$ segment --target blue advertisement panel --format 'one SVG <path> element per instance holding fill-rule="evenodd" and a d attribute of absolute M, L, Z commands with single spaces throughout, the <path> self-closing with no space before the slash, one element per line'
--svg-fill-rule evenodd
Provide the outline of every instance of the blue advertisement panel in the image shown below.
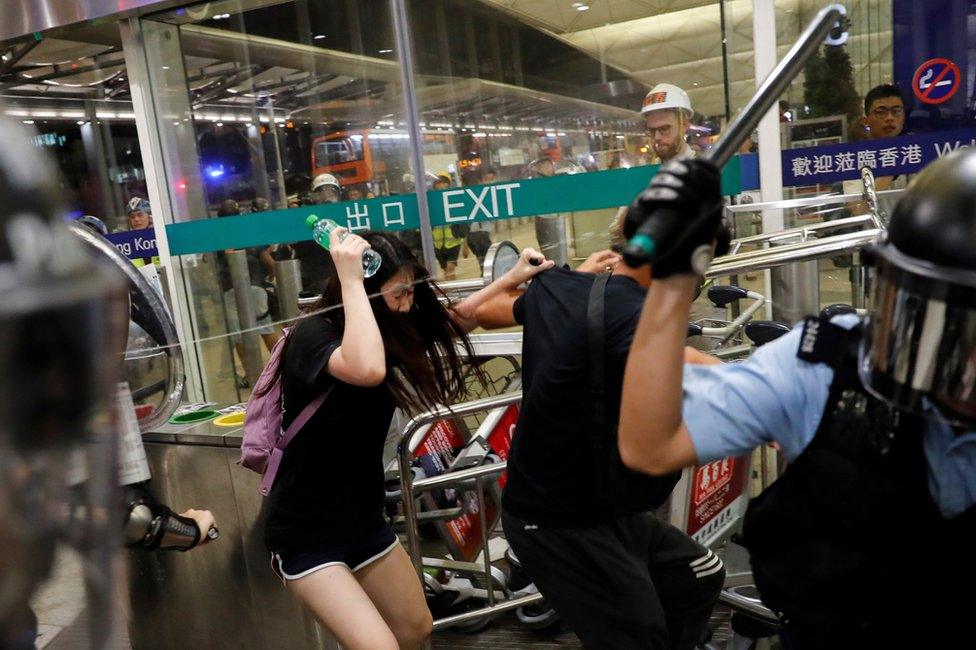
<path fill-rule="evenodd" d="M 893 0 L 893 45 L 894 81 L 904 95 L 907 114 L 905 131 L 917 133 L 976 126 L 973 107 L 976 95 L 976 5 L 968 0 Z"/>
<path fill-rule="evenodd" d="M 976 128 L 934 132 L 899 137 L 796 149 L 783 151 L 782 170 L 784 186 L 805 186 L 817 184 L 826 184 L 859 178 L 862 166 L 870 166 L 878 177 L 903 175 L 917 172 L 933 161 L 944 156 L 958 148 L 976 145 Z"/>

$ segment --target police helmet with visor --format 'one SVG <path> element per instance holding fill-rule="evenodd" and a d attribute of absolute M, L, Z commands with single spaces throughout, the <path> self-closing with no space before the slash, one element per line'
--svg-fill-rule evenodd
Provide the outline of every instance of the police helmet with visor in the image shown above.
<path fill-rule="evenodd" d="M 965 427 L 976 425 L 976 148 L 961 149 L 929 165 L 915 180 L 894 209 L 885 239 L 871 252 L 877 272 L 872 295 L 872 307 L 861 344 L 859 372 L 866 389 L 897 408 Z"/>

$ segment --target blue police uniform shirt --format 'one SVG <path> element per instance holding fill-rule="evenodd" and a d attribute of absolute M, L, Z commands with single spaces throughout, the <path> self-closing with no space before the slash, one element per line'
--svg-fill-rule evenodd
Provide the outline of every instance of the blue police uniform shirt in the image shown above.
<path fill-rule="evenodd" d="M 811 363 L 796 358 L 803 326 L 798 324 L 791 332 L 760 348 L 744 362 L 709 366 L 685 365 L 683 382 L 683 417 L 701 464 L 728 457 L 748 454 L 759 445 L 777 442 L 788 461 L 795 459 L 813 439 L 825 409 L 834 370 L 824 363 Z M 950 518 L 962 513 L 976 501 L 976 431 L 957 436 L 947 424 L 925 418 L 924 450 L 927 459 L 929 490 L 943 517 Z M 858 321 L 855 315 L 843 315 L 831 321 L 842 326 L 851 327 Z"/>

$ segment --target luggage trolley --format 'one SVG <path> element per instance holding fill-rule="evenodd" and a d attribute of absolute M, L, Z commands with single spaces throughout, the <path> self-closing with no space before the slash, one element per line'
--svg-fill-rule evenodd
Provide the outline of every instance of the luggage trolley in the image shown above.
<path fill-rule="evenodd" d="M 492 565 L 489 547 L 491 532 L 500 517 L 500 497 L 512 429 L 517 419 L 517 406 L 521 400 L 521 391 L 511 391 L 504 394 L 471 401 L 449 407 L 442 407 L 416 417 L 409 422 L 399 440 L 397 454 L 400 471 L 400 490 L 408 552 L 422 582 L 434 591 L 439 591 L 427 570 L 449 572 L 467 583 L 458 588 L 448 581 L 446 589 L 472 600 L 485 602 L 484 607 L 473 607 L 468 611 L 434 619 L 434 630 L 457 626 L 471 630 L 479 628 L 501 613 L 541 602 L 542 594 L 516 595 L 509 591 L 505 574 Z M 451 521 L 448 547 L 455 559 L 425 558 L 421 555 L 418 525 L 421 519 L 416 497 L 433 491 L 446 489 L 469 490 L 473 488 L 474 506 Z M 446 419 L 488 413 L 472 440 L 441 474 L 418 478 L 412 470 L 415 454 L 433 429 Z M 485 450 L 482 458 L 491 456 L 490 450 L 497 451 L 498 459 L 483 465 L 478 448 Z M 441 523 L 442 531 L 449 524 Z M 480 553 L 481 562 L 474 561 Z"/>

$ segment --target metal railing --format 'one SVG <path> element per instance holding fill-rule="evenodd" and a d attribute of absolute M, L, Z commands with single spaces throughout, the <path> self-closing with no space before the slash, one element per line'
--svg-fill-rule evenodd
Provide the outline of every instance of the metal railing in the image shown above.
<path fill-rule="evenodd" d="M 776 209 L 788 209 L 836 204 L 853 203 L 861 201 L 865 198 L 863 193 L 851 193 L 847 194 L 832 194 L 767 202 L 739 204 L 725 207 L 725 211 L 732 214 L 739 213 L 758 212 Z M 905 189 L 895 189 L 876 192 L 877 198 L 894 198 L 904 193 Z"/>
<path fill-rule="evenodd" d="M 714 260 L 704 276 L 710 278 L 747 273 L 804 261 L 833 257 L 858 250 L 877 241 L 884 231 L 875 227 L 861 232 L 849 233 L 764 249 L 720 257 Z"/>

